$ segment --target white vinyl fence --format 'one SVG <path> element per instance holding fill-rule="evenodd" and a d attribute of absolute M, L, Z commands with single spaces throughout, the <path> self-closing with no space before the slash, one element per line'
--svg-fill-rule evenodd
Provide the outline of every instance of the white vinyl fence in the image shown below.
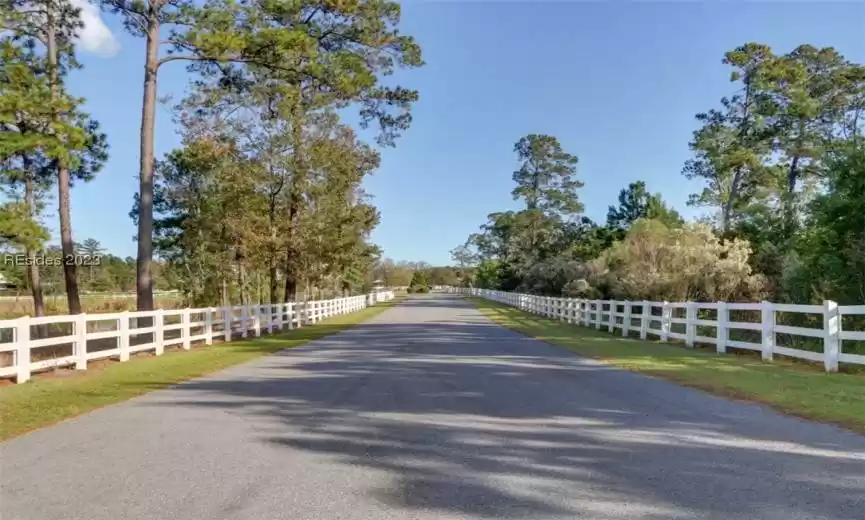
<path fill-rule="evenodd" d="M 499 302 L 529 312 L 583 326 L 605 329 L 611 333 L 620 330 L 623 337 L 633 333 L 646 340 L 650 334 L 665 342 L 671 339 L 683 340 L 691 348 L 696 343 L 715 345 L 718 353 L 725 353 L 729 347 L 761 352 L 763 360 L 771 361 L 775 354 L 823 363 L 827 372 L 838 372 L 839 362 L 865 365 L 865 355 L 843 352 L 844 342 L 865 341 L 865 331 L 843 330 L 843 317 L 865 315 L 865 305 L 839 306 L 834 301 L 825 301 L 823 305 L 804 305 L 778 304 L 765 301 L 758 303 L 731 303 L 671 302 L 596 300 L 548 297 L 483 289 L 450 288 L 451 292 L 471 295 Z M 822 322 L 822 327 L 803 327 L 778 324 L 778 317 L 781 313 L 815 315 L 814 322 Z M 812 350 L 779 345 L 779 335 L 808 340 L 799 342 L 823 347 Z M 751 341 L 730 339 L 734 331 L 754 331 L 757 338 Z M 749 311 L 758 318 L 748 321 L 734 321 L 731 317 L 748 313 L 735 311 Z M 714 335 L 706 335 L 708 330 L 714 329 Z"/>
<path fill-rule="evenodd" d="M 19 384 L 28 381 L 32 373 L 43 370 L 74 365 L 77 370 L 86 370 L 89 361 L 107 358 L 117 358 L 121 361 L 129 361 L 130 354 L 152 350 L 157 355 L 162 355 L 166 347 L 176 345 L 188 351 L 194 341 L 210 345 L 216 337 L 230 342 L 233 337 L 259 336 L 265 331 L 299 328 L 336 315 L 355 312 L 377 303 L 392 300 L 394 296 L 392 290 L 329 300 L 213 308 L 160 309 L 152 311 L 36 317 L 27 317 L 0 321 L 0 359 L 11 360 L 11 364 L 0 366 L 0 378 L 14 377 Z"/>

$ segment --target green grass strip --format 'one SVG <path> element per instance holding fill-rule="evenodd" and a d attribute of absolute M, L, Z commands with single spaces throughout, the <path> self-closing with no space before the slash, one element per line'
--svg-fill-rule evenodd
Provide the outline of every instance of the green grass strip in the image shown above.
<path fill-rule="evenodd" d="M 0 388 L 0 441 L 112 404 L 276 352 L 283 349 L 296 347 L 325 336 L 342 331 L 378 315 L 399 300 L 376 305 L 354 313 L 336 316 L 314 325 L 258 338 L 192 348 L 188 351 L 171 350 L 158 357 L 137 357 L 125 363 L 113 363 L 103 367 L 76 373 L 68 372 L 62 377 L 37 377 L 27 383 Z"/>
<path fill-rule="evenodd" d="M 665 379 L 727 397 L 763 403 L 785 413 L 813 420 L 840 425 L 865 434 L 865 378 L 861 374 L 825 373 L 822 368 L 780 359 L 768 363 L 752 357 L 729 354 L 718 354 L 706 349 L 694 349 L 679 345 L 622 337 L 587 327 L 572 325 L 544 318 L 498 303 L 478 298 L 469 298 L 482 313 L 498 324 L 548 343 L 564 347 L 580 355 L 632 371 Z"/>

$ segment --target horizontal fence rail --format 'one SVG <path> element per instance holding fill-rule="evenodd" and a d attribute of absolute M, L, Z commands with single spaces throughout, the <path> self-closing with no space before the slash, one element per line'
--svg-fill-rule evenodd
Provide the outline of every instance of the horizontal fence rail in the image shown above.
<path fill-rule="evenodd" d="M 214 338 L 230 341 L 236 337 L 244 338 L 314 324 L 329 317 L 355 312 L 377 303 L 392 300 L 395 295 L 391 290 L 329 300 L 225 307 L 173 309 L 159 309 L 150 311 L 34 317 L 0 320 L 0 378 L 14 377 L 17 383 L 27 382 L 34 372 L 73 365 L 77 370 L 86 370 L 89 361 L 110 358 L 128 361 L 133 353 L 152 351 L 157 355 L 163 354 L 166 347 L 177 346 L 188 351 L 194 343 L 212 344 Z"/>
<path fill-rule="evenodd" d="M 844 316 L 865 316 L 865 305 L 853 306 L 840 306 L 832 301 L 826 301 L 821 305 L 802 305 L 778 304 L 765 301 L 757 303 L 717 303 L 596 300 L 551 297 L 473 288 L 450 288 L 448 292 L 472 295 L 501 303 L 532 313 L 574 324 L 606 330 L 626 337 L 633 333 L 644 339 L 654 336 L 661 341 L 680 340 L 690 347 L 698 343 L 715 345 L 717 353 L 726 353 L 729 348 L 759 351 L 763 360 L 770 361 L 777 355 L 824 363 L 826 372 L 837 372 L 841 363 L 865 365 L 865 355 L 845 352 L 843 346 L 848 343 L 865 341 L 865 331 L 844 330 L 842 325 Z M 811 326 L 795 326 L 778 323 L 781 315 L 796 315 Z M 783 335 L 794 339 L 788 343 L 800 346 L 784 346 L 779 340 Z"/>

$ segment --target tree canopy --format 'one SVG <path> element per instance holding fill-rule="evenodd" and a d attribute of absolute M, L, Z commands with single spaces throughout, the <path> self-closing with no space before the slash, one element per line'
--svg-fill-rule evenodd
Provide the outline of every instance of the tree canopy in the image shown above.
<path fill-rule="evenodd" d="M 863 204 L 863 128 L 865 121 L 865 66 L 848 61 L 835 49 L 801 45 L 781 55 L 768 46 L 750 41 L 726 53 L 721 62 L 730 69 L 731 90 L 716 106 L 696 115 L 697 128 L 689 145 L 694 156 L 683 166 L 684 177 L 702 182 L 702 188 L 691 196 L 688 205 L 710 211 L 696 222 L 688 222 L 640 179 L 620 190 L 617 204 L 609 207 L 604 224 L 586 217 L 576 192 L 584 184 L 575 178 L 577 158 L 564 152 L 554 136 L 527 135 L 516 144 L 520 166 L 513 176 L 513 197 L 524 200 L 526 209 L 491 212 L 486 221 L 453 255 L 461 265 L 471 259 L 472 275 L 463 284 L 552 295 L 580 295 L 593 298 L 747 300 L 763 298 L 796 303 L 815 303 L 830 298 L 847 304 L 865 301 L 862 264 L 865 223 L 856 209 Z"/>

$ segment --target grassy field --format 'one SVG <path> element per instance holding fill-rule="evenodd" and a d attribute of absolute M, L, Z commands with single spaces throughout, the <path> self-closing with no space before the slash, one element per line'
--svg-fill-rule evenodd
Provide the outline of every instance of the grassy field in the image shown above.
<path fill-rule="evenodd" d="M 604 331 L 571 325 L 547 319 L 480 298 L 471 298 L 474 304 L 493 321 L 531 337 L 564 347 L 580 355 L 600 360 L 605 363 L 633 371 L 665 379 L 727 397 L 764 403 L 782 412 L 814 420 L 837 424 L 865 434 L 865 377 L 861 374 L 826 374 L 820 367 L 781 360 L 767 363 L 751 357 L 726 354 L 720 355 L 707 350 L 687 348 L 683 345 L 654 342 L 616 336 Z"/>
<path fill-rule="evenodd" d="M 137 357 L 126 363 L 115 363 L 82 372 L 66 371 L 64 376 L 38 377 L 28 383 L 0 388 L 0 441 L 92 410 L 269 354 L 287 348 L 291 348 L 356 325 L 382 312 L 394 304 L 396 300 L 374 306 L 355 313 L 340 315 L 317 324 L 280 334 L 204 347 L 194 348 L 190 351 L 170 351 L 161 356 Z"/>

